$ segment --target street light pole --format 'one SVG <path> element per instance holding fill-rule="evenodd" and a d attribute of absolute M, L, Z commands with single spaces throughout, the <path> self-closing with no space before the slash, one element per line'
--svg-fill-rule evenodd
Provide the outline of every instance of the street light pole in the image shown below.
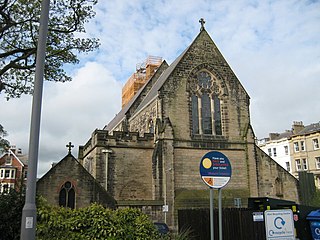
<path fill-rule="evenodd" d="M 42 102 L 43 80 L 45 57 L 46 44 L 48 28 L 49 12 L 50 0 L 42 0 L 41 10 L 39 36 L 36 59 L 36 64 L 34 88 L 33 97 L 31 118 L 31 122 L 29 144 L 28 175 L 27 173 L 27 185 L 25 203 L 22 213 L 21 230 L 20 240 L 34 240 L 36 233 L 36 207 L 35 203 L 36 191 L 37 166 L 38 162 L 39 136 L 40 130 L 41 108 Z"/>

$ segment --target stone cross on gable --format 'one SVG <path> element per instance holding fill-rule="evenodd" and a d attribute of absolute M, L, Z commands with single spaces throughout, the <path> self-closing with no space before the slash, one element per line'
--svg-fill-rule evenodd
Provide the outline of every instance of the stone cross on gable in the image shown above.
<path fill-rule="evenodd" d="M 66 146 L 68 149 L 68 154 L 71 154 L 71 149 L 75 146 L 70 143 L 72 142 L 69 142 Z"/>
<path fill-rule="evenodd" d="M 200 31 L 201 31 L 205 29 L 204 27 L 205 21 L 202 17 L 199 21 L 199 22 L 201 25 Z"/>

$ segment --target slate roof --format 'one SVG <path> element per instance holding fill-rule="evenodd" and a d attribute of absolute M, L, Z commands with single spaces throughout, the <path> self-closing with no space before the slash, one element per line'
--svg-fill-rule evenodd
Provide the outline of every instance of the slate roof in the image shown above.
<path fill-rule="evenodd" d="M 177 65 L 181 60 L 192 44 L 192 42 L 174 61 L 160 76 L 151 88 L 150 90 L 135 111 L 136 114 L 138 112 L 146 106 L 157 96 L 158 92 L 164 83 L 166 81 Z M 149 81 L 151 81 L 151 77 L 144 85 L 134 96 L 121 110 L 104 128 L 104 130 L 111 130 L 115 127 L 122 121 L 134 102 L 135 102 Z"/>
<path fill-rule="evenodd" d="M 144 108 L 152 101 L 157 97 L 159 91 L 163 85 L 170 76 L 175 69 L 176 67 L 183 58 L 190 48 L 197 40 L 201 33 L 205 33 L 208 34 L 205 29 L 204 29 L 200 31 L 200 32 L 190 45 L 181 53 L 167 69 L 162 72 L 162 73 L 153 85 L 147 94 L 136 109 L 134 111 L 133 115 L 137 113 Z M 104 128 L 104 130 L 108 130 L 109 131 L 111 130 L 119 124 L 125 117 L 125 116 L 135 102 L 138 98 L 145 87 L 151 79 L 151 77 L 147 82 L 135 95 L 122 109 Z M 224 60 L 225 62 L 225 60 L 222 55 L 219 51 L 220 50 L 216 49 Z M 243 87 L 244 91 L 246 90 Z M 240 81 L 239 84 L 241 84 Z M 230 70 L 233 72 L 231 69 Z"/>
<path fill-rule="evenodd" d="M 153 75 L 137 92 L 129 101 L 114 118 L 104 127 L 104 130 L 108 130 L 109 131 L 111 130 L 119 124 L 125 117 L 125 116 L 130 109 L 134 103 L 138 98 L 149 82 L 153 80 L 153 77 L 156 75 Z M 165 64 L 167 64 L 166 61 L 163 61 L 161 65 L 160 64 L 159 69 Z"/>
<path fill-rule="evenodd" d="M 177 65 L 181 60 L 190 47 L 191 45 L 183 51 L 176 59 L 161 75 L 156 82 L 152 87 L 148 94 L 146 96 L 138 107 L 135 112 L 138 112 L 146 106 L 157 96 L 158 92 L 168 78 L 171 74 Z"/>
<path fill-rule="evenodd" d="M 320 131 L 320 122 L 316 123 L 315 123 L 305 126 L 304 129 L 299 132 L 295 135 L 300 135 L 309 134 L 315 132 Z"/>

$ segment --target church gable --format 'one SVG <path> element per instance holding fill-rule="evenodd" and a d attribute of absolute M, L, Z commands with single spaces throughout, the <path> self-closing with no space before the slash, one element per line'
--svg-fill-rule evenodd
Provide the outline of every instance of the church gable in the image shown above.
<path fill-rule="evenodd" d="M 173 125 L 176 137 L 185 139 L 206 136 L 221 136 L 238 139 L 243 137 L 245 127 L 250 122 L 249 115 L 249 97 L 239 81 L 223 57 L 206 31 L 203 29 L 176 64 L 171 73 L 163 83 L 160 89 L 159 97 L 162 102 L 163 116 L 169 117 Z M 182 119 L 189 120 L 187 121 L 180 121 Z"/>
<path fill-rule="evenodd" d="M 68 155 L 55 165 L 41 178 L 37 181 L 37 194 L 43 196 L 50 204 L 73 208 L 79 208 L 88 206 L 92 203 L 97 202 L 107 207 L 113 208 L 115 205 L 115 201 L 105 190 L 85 169 L 73 156 L 70 152 Z"/>

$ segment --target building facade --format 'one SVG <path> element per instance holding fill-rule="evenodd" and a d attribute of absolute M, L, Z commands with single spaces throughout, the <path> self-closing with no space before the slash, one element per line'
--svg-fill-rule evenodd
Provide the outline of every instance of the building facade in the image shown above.
<path fill-rule="evenodd" d="M 26 184 L 27 168 L 28 170 L 27 161 L 27 156 L 22 154 L 21 150 L 16 148 L 15 146 L 11 146 L 11 148 L 4 152 L 0 159 L 0 193 L 7 193 L 10 189 L 14 189 L 17 191 L 21 191 Z"/>
<path fill-rule="evenodd" d="M 266 138 L 258 140 L 258 146 L 267 154 L 272 158 L 282 167 L 292 174 L 292 167 L 290 153 L 290 146 L 288 138 L 290 136 L 293 134 L 292 131 L 286 131 L 282 133 L 271 133 L 269 134 L 269 138 Z"/>
<path fill-rule="evenodd" d="M 309 173 L 313 173 L 315 178 L 315 184 L 318 189 L 320 189 L 320 145 L 319 147 L 320 141 L 320 122 L 311 124 L 306 126 L 303 126 L 302 122 L 300 122 L 302 126 L 300 130 L 294 133 L 289 139 L 290 147 L 291 163 L 293 167 L 293 175 L 297 177 L 300 171 L 306 171 Z"/>
<path fill-rule="evenodd" d="M 315 184 L 317 188 L 320 188 L 320 146 L 319 148 L 320 140 L 320 123 L 315 123 L 305 126 L 302 121 L 294 121 L 291 130 L 288 130 L 283 133 L 270 133 L 269 138 L 265 138 L 258 141 L 258 145 L 261 149 L 295 177 L 298 178 L 299 172 L 305 171 L 309 173 L 313 173 L 315 178 Z"/>
<path fill-rule="evenodd" d="M 125 105 L 112 121 L 107 124 L 103 129 L 94 131 L 87 143 L 79 148 L 79 161 L 84 167 L 107 191 L 117 202 L 117 207 L 138 207 L 150 214 L 154 220 L 167 222 L 174 230 L 177 226 L 177 213 L 179 209 L 203 207 L 209 207 L 209 188 L 202 182 L 199 172 L 199 164 L 202 157 L 209 151 L 220 151 L 229 158 L 232 168 L 232 178 L 223 191 L 223 206 L 234 206 L 234 199 L 241 199 L 242 207 L 246 207 L 248 197 L 275 197 L 299 202 L 298 191 L 298 181 L 258 147 L 255 142 L 255 136 L 251 125 L 249 109 L 250 97 L 202 25 L 200 32 L 193 42 L 181 53 L 171 65 L 164 60 L 156 71 Z"/>

